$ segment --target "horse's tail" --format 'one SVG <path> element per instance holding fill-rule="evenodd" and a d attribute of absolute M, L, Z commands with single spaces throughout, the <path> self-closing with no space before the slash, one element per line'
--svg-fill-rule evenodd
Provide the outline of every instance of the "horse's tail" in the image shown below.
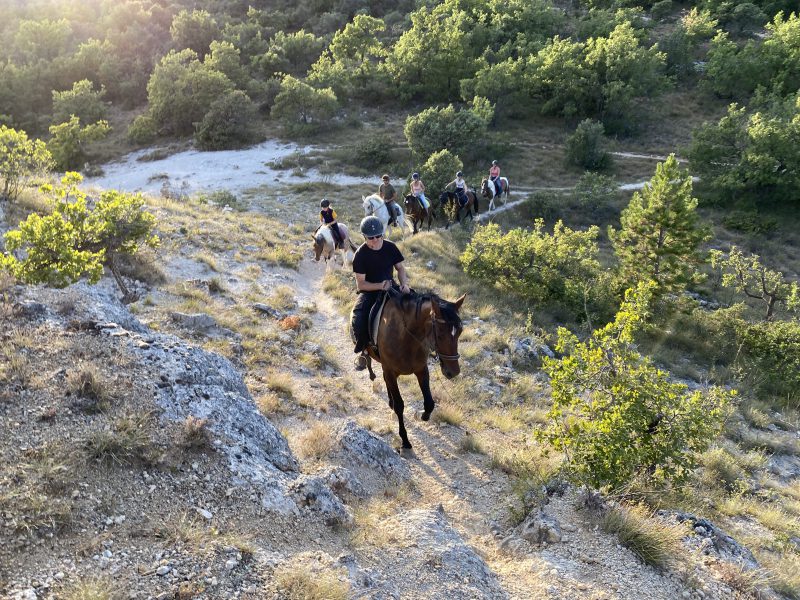
<path fill-rule="evenodd" d="M 474 193 L 474 211 L 476 215 L 479 213 L 479 195 L 476 193 Z"/>
<path fill-rule="evenodd" d="M 357 248 L 348 235 L 347 240 L 347 241 L 351 250 L 354 252 L 358 249 Z"/>

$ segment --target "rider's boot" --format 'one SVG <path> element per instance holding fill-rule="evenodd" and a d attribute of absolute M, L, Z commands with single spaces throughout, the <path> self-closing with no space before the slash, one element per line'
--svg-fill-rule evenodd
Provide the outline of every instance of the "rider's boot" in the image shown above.
<path fill-rule="evenodd" d="M 363 352 L 356 357 L 354 366 L 356 371 L 361 371 L 367 368 L 367 358 L 365 352 Z"/>

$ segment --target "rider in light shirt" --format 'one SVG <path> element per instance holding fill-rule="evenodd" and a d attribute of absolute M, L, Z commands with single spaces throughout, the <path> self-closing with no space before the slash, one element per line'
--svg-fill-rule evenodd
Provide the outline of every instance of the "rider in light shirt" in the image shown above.
<path fill-rule="evenodd" d="M 412 176 L 412 179 L 410 185 L 411 193 L 420 200 L 420 202 L 425 209 L 429 209 L 430 205 L 427 199 L 424 194 L 425 190 L 425 184 L 421 181 L 419 173 L 415 172 Z"/>
<path fill-rule="evenodd" d="M 493 160 L 489 172 L 489 178 L 493 183 L 496 189 L 495 195 L 499 196 L 502 192 L 502 186 L 500 178 L 500 168 L 498 164 L 497 160 Z"/>

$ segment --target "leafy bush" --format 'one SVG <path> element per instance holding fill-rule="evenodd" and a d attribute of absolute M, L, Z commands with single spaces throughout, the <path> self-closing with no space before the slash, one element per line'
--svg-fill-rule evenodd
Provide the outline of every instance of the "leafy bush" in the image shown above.
<path fill-rule="evenodd" d="M 605 149 L 604 127 L 602 123 L 587 118 L 579 124 L 573 134 L 566 139 L 566 160 L 570 164 L 594 171 L 606 169 L 611 166 L 611 157 Z"/>
<path fill-rule="evenodd" d="M 228 93 L 213 102 L 196 131 L 195 138 L 198 147 L 204 150 L 219 150 L 237 148 L 251 143 L 257 139 L 257 108 L 246 94 L 238 89 Z"/>
<path fill-rule="evenodd" d="M 617 195 L 618 185 L 613 177 L 587 171 L 581 177 L 575 188 L 575 196 L 582 207 L 596 209 L 607 205 L 613 201 Z"/>
<path fill-rule="evenodd" d="M 698 457 L 720 431 L 733 394 L 720 388 L 689 392 L 686 385 L 672 382 L 668 373 L 654 367 L 649 359 L 639 354 L 634 345 L 634 336 L 645 321 L 654 286 L 650 281 L 627 291 L 622 305 L 613 322 L 595 331 L 583 342 L 565 328 L 559 329 L 557 350 L 565 356 L 560 359 L 544 358 L 544 369 L 551 379 L 553 404 L 549 413 L 550 425 L 536 434 L 566 455 L 566 470 L 576 482 L 598 488 L 620 489 L 639 477 L 656 484 L 685 479 L 697 463 Z"/>
<path fill-rule="evenodd" d="M 158 130 L 156 122 L 150 114 L 146 113 L 136 117 L 128 129 L 127 136 L 132 143 L 139 144 L 148 144 L 155 140 L 158 134 Z"/>
<path fill-rule="evenodd" d="M 483 142 L 494 110 L 484 102 L 477 102 L 473 108 L 456 111 L 452 104 L 442 109 L 431 107 L 407 118 L 404 127 L 404 132 L 410 148 L 418 156 L 428 156 L 445 148 L 458 156 L 474 158 L 483 150 Z"/>
<path fill-rule="evenodd" d="M 67 173 L 62 180 L 62 185 L 52 190 L 57 200 L 52 214 L 43 216 L 33 212 L 18 228 L 5 234 L 6 253 L 0 257 L 0 266 L 21 281 L 32 284 L 43 283 L 57 287 L 64 287 L 86 276 L 92 284 L 102 277 L 104 264 L 109 267 L 126 300 L 132 298 L 116 266 L 119 255 L 133 255 L 143 246 L 156 247 L 159 241 L 153 233 L 156 217 L 143 210 L 144 197 L 111 190 L 103 192 L 92 210 L 87 205 L 87 195 L 77 187 L 82 180 L 78 173 Z M 18 258 L 14 253 L 19 251 L 24 258 Z"/>
<path fill-rule="evenodd" d="M 291 76 L 286 76 L 281 83 L 281 90 L 276 97 L 271 110 L 272 117 L 283 121 L 289 130 L 299 133 L 309 133 L 327 126 L 338 108 L 338 101 L 331 88 L 317 89 Z"/>
<path fill-rule="evenodd" d="M 69 120 L 72 115 L 77 116 L 81 122 L 88 124 L 95 123 L 105 118 L 107 111 L 107 105 L 102 99 L 105 94 L 105 89 L 95 92 L 91 81 L 85 79 L 74 83 L 72 89 L 61 92 L 53 91 L 53 124 L 61 123 Z"/>
<path fill-rule="evenodd" d="M 390 159 L 390 147 L 385 139 L 381 137 L 371 137 L 356 144 L 353 148 L 353 157 L 358 165 L 367 168 L 377 168 L 386 165 Z"/>
<path fill-rule="evenodd" d="M 596 240 L 600 230 L 594 226 L 584 232 L 570 230 L 558 220 L 551 235 L 544 231 L 544 220 L 537 219 L 532 230 L 513 229 L 504 235 L 497 224 L 490 224 L 476 229 L 460 259 L 466 273 L 495 285 L 504 290 L 512 291 L 528 301 L 537 302 L 556 300 L 562 301 L 574 307 L 582 307 L 593 282 L 597 279 L 600 269 L 597 257 L 598 250 Z"/>
<path fill-rule="evenodd" d="M 790 401 L 800 397 L 800 322 L 792 320 L 766 322 L 745 326 L 741 332 L 741 341 L 743 346 L 746 377 L 762 392 Z"/>
<path fill-rule="evenodd" d="M 774 230 L 777 226 L 778 222 L 774 217 L 760 215 L 757 210 L 734 210 L 727 213 L 723 218 L 723 223 L 727 228 L 746 233 L 759 235 L 768 233 Z"/>
<path fill-rule="evenodd" d="M 4 125 L 0 125 L 0 177 L 3 181 L 1 198 L 15 199 L 18 194 L 20 183 L 31 177 L 46 171 L 53 165 L 52 157 L 44 142 L 37 140 L 31 140 L 24 131 L 12 129 Z"/>
<path fill-rule="evenodd" d="M 422 167 L 420 173 L 423 180 L 426 186 L 426 195 L 430 198 L 432 202 L 437 202 L 440 194 L 444 189 L 447 183 L 453 180 L 455 173 L 463 168 L 463 164 L 459 157 L 446 149 L 431 154 Z"/>
<path fill-rule="evenodd" d="M 49 128 L 52 137 L 48 143 L 48 147 L 58 169 L 64 170 L 81 168 L 87 157 L 86 145 L 91 142 L 101 140 L 107 136 L 111 129 L 106 121 L 101 121 L 82 127 L 79 118 L 73 115 L 68 121 L 58 125 L 54 125 Z"/>
<path fill-rule="evenodd" d="M 656 21 L 662 21 L 674 11 L 674 5 L 672 0 L 659 0 L 652 5 L 651 10 L 651 18 Z"/>

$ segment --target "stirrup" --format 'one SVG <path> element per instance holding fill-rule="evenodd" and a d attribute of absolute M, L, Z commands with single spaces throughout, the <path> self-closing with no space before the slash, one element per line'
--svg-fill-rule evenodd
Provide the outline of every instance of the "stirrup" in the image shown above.
<path fill-rule="evenodd" d="M 362 353 L 356 357 L 354 366 L 356 371 L 361 371 L 367 368 L 367 360 L 366 356 Z"/>

